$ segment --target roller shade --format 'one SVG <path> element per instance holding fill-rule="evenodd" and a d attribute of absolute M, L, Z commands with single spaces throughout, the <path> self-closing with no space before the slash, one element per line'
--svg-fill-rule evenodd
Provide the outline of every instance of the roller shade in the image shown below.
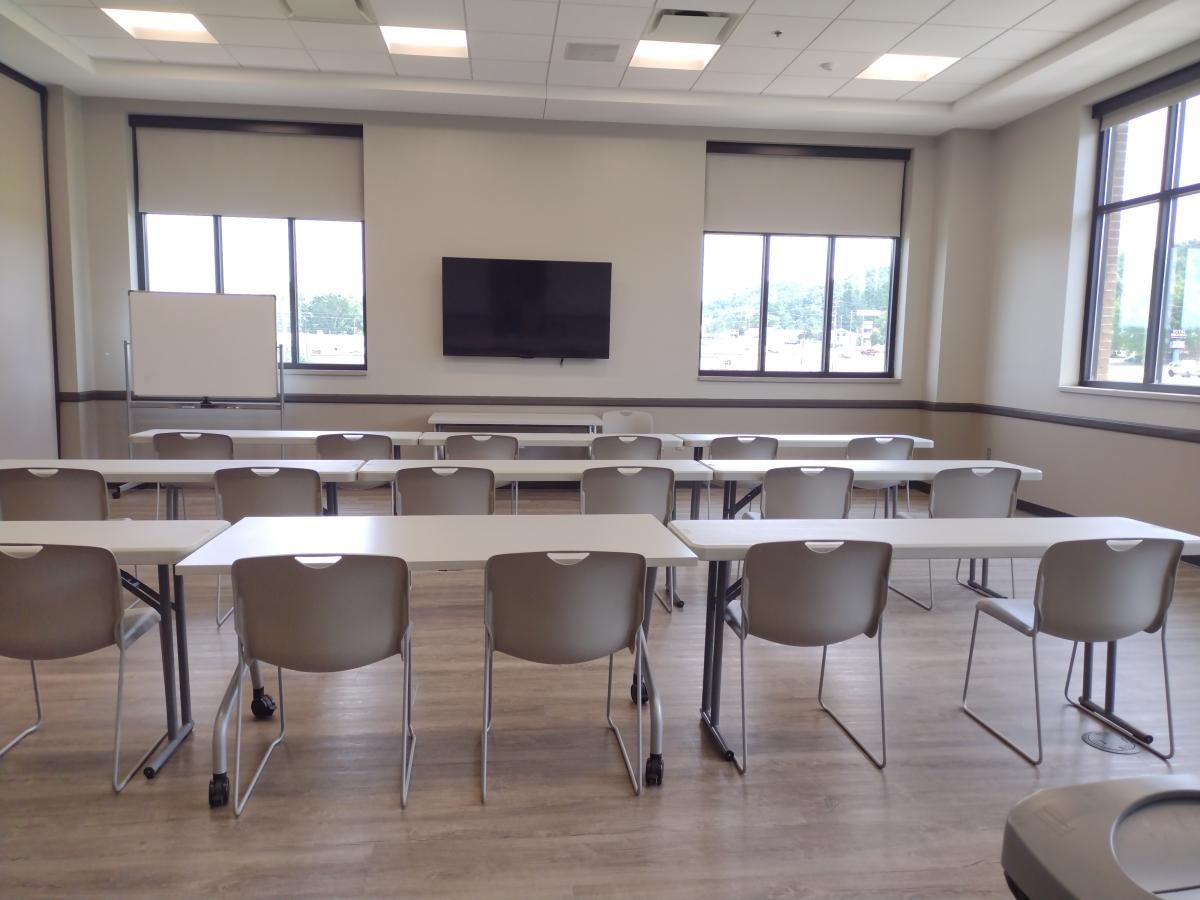
<path fill-rule="evenodd" d="M 711 153 L 707 157 L 705 212 L 705 230 L 718 231 L 869 236 L 900 236 L 905 164 L 903 160 Z"/>
<path fill-rule="evenodd" d="M 352 137 L 180 128 L 136 127 L 139 212 L 178 214 L 214 214 L 255 217 L 284 217 L 360 221 L 364 219 L 362 137 Z"/>
<path fill-rule="evenodd" d="M 1200 94 L 1200 81 L 1194 81 L 1187 84 L 1129 104 L 1100 117 L 1100 128 L 1106 129 L 1160 109 L 1189 99 Z"/>

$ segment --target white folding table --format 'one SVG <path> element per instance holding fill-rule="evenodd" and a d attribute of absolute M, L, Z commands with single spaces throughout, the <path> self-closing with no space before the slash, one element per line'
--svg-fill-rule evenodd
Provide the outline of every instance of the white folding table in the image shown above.
<path fill-rule="evenodd" d="M 74 545 L 104 548 L 112 552 L 121 568 L 121 586 L 160 613 L 159 631 L 166 702 L 167 741 L 145 765 L 143 771 L 147 778 L 153 778 L 193 730 L 186 628 L 186 609 L 181 575 L 171 572 L 172 567 L 228 527 L 225 521 L 189 520 L 110 520 L 106 521 L 0 521 L 0 545 Z M 157 566 L 158 584 L 157 591 L 140 581 L 126 569 L 136 565 Z M 178 655 L 178 670 L 175 663 L 176 648 Z"/>
<path fill-rule="evenodd" d="M 461 515 L 457 516 L 367 516 L 314 518 L 245 518 L 177 564 L 177 573 L 229 574 L 233 563 L 240 558 L 272 555 L 325 556 L 348 554 L 371 554 L 401 557 L 414 571 L 481 569 L 493 555 L 521 552 L 629 552 L 644 555 L 648 568 L 645 596 L 645 627 L 648 631 L 656 568 L 690 565 L 697 559 L 674 534 L 649 515 L 546 515 L 514 517 Z M 210 791 L 227 782 L 226 733 L 240 683 L 235 672 L 215 718 L 213 742 L 214 773 Z M 645 677 L 651 711 L 651 754 L 647 762 L 647 783 L 662 783 L 662 701 L 651 677 Z"/>
<path fill-rule="evenodd" d="M 916 449 L 932 449 L 935 443 L 927 438 L 917 436 L 886 433 L 864 434 L 843 434 L 798 433 L 794 434 L 763 434 L 762 436 L 776 438 L 781 449 L 825 449 L 844 448 L 853 440 L 861 438 L 882 437 L 908 437 L 912 439 Z M 730 433 L 680 433 L 676 436 L 682 439 L 684 446 L 694 448 L 694 457 L 698 459 L 716 438 L 746 435 L 759 435 L 759 432 L 732 432 Z"/>
<path fill-rule="evenodd" d="M 489 411 L 436 411 L 429 416 L 428 423 L 440 432 L 446 426 L 460 427 L 467 426 L 515 426 L 581 428 L 589 432 L 595 432 L 602 426 L 600 417 L 590 414 L 487 410 Z"/>
<path fill-rule="evenodd" d="M 892 544 L 894 559 L 947 559 L 1001 557 L 1040 558 L 1052 544 L 1070 540 L 1163 538 L 1182 540 L 1187 554 L 1200 552 L 1200 537 L 1128 518 L 1112 517 L 991 518 L 987 519 L 676 520 L 669 526 L 700 559 L 709 563 L 701 719 L 709 736 L 729 761 L 736 757 L 719 730 L 723 635 L 725 625 L 737 626 L 727 607 L 740 592 L 740 582 L 730 586 L 730 562 L 744 559 L 749 548 L 757 543 L 798 540 L 824 542 L 852 540 L 880 541 Z M 1106 690 L 1103 706 L 1092 699 L 1093 645 L 1085 644 L 1081 705 L 1120 728 L 1144 735 L 1148 742 L 1153 739 L 1115 714 L 1116 642 L 1107 644 Z"/>
<path fill-rule="evenodd" d="M 210 428 L 192 429 L 148 429 L 131 434 L 129 439 L 131 444 L 152 444 L 155 435 L 163 433 L 214 434 L 228 436 L 235 445 L 271 445 L 312 447 L 320 436 L 331 434 L 382 434 L 390 439 L 397 459 L 402 447 L 416 447 L 421 433 L 412 431 L 386 431 L 371 429 L 320 430 L 242 429 L 214 429 Z"/>
<path fill-rule="evenodd" d="M 589 448 L 597 435 L 591 432 L 501 432 L 486 430 L 477 433 L 496 434 L 517 438 L 519 447 Z M 446 441 L 454 433 L 439 431 L 422 433 L 419 438 L 420 446 L 433 447 L 441 457 Z M 644 435 L 660 439 L 663 449 L 679 449 L 684 445 L 682 440 L 678 435 L 663 433 L 653 433 Z"/>

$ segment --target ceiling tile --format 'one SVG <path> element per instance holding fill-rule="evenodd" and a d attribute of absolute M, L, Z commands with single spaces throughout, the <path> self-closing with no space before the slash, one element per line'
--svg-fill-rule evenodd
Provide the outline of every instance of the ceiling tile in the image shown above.
<path fill-rule="evenodd" d="M 742 14 L 748 11 L 752 4 L 753 0 L 657 0 L 657 8 L 684 9 L 691 11 L 695 11 Z M 804 0 L 790 4 L 796 6 L 804 5 Z"/>
<path fill-rule="evenodd" d="M 606 66 L 615 64 L 623 71 L 630 61 L 632 57 L 637 44 L 636 40 L 603 40 L 580 38 L 561 34 L 555 36 L 552 53 L 552 62 L 564 64 L 569 66 L 580 65 L 595 65 Z M 618 48 L 615 56 L 611 62 L 590 62 L 565 59 L 565 52 L 568 45 L 574 43 L 596 43 L 610 45 L 615 44 Z"/>
<path fill-rule="evenodd" d="M 761 93 L 774 79 L 774 75 L 766 74 L 730 73 L 722 72 L 704 71 L 693 86 L 693 91 L 703 91 L 723 93 L 737 93 L 756 94 Z"/>
<path fill-rule="evenodd" d="M 1013 60 L 1022 61 L 1030 59 L 1071 37 L 1071 32 L 1029 31 L 1021 29 L 1013 29 L 1003 33 L 971 54 L 972 58 Z"/>
<path fill-rule="evenodd" d="M 548 83 L 553 85 L 574 86 L 618 87 L 626 69 L 624 64 L 591 63 L 587 62 L 562 62 L 552 61 L 548 75 Z"/>
<path fill-rule="evenodd" d="M 485 31 L 550 35 L 554 33 L 558 4 L 539 0 L 466 0 L 467 28 Z"/>
<path fill-rule="evenodd" d="M 564 6 L 581 3 L 601 5 L 615 7 L 639 7 L 649 9 L 655 5 L 655 0 L 560 0 Z"/>
<path fill-rule="evenodd" d="M 947 0 L 854 0 L 842 14 L 845 19 L 877 21 L 920 23 L 924 22 L 946 5 Z"/>
<path fill-rule="evenodd" d="M 769 48 L 790 48 L 799 50 L 805 48 L 833 20 L 787 16 L 767 16 L 750 14 L 744 17 L 732 33 L 726 43 L 732 45 L 739 45 Z"/>
<path fill-rule="evenodd" d="M 1081 31 L 1120 10 L 1133 4 L 1133 0 L 1055 0 L 1020 23 L 1022 29 L 1057 31 Z"/>
<path fill-rule="evenodd" d="M 25 9 L 35 18 L 60 35 L 70 36 L 118 38 L 129 35 L 101 10 L 93 7 L 88 8 L 59 6 L 30 6 Z"/>
<path fill-rule="evenodd" d="M 697 80 L 700 73 L 696 71 L 642 68 L 628 68 L 619 86 L 626 88 L 656 90 L 676 90 L 685 91 L 690 90 Z"/>
<path fill-rule="evenodd" d="M 507 60 L 516 61 L 548 62 L 554 40 L 548 35 L 534 35 L 472 31 L 468 35 L 469 54 L 472 59 Z"/>
<path fill-rule="evenodd" d="M 726 45 L 715 55 L 707 67 L 708 71 L 723 72 L 734 72 L 750 74 L 779 74 L 797 57 L 797 50 L 786 48 L 773 49 L 754 47 L 747 47 Z"/>
<path fill-rule="evenodd" d="M 960 25 L 1009 28 L 1013 26 L 1034 12 L 1047 5 L 1048 0 L 1007 0 L 1000 2 L 993 0 L 954 0 L 930 20 L 930 24 Z"/>
<path fill-rule="evenodd" d="M 797 56 L 796 60 L 783 73 L 789 76 L 801 76 L 819 78 L 830 78 L 843 80 L 856 76 L 877 60 L 880 54 L 876 52 L 865 53 L 825 50 L 806 50 Z M 832 68 L 823 68 L 827 63 Z"/>
<path fill-rule="evenodd" d="M 16 0 L 19 6 L 27 7 L 41 5 L 71 6 L 76 7 L 94 7 L 94 4 L 89 0 L 56 0 L 48 5 L 44 0 Z"/>
<path fill-rule="evenodd" d="M 226 66 L 237 66 L 236 60 L 222 47 L 216 44 L 206 44 L 182 42 L 141 40 L 140 43 L 162 62 L 191 65 Z"/>
<path fill-rule="evenodd" d="M 463 5 L 459 2 L 447 2 L 447 0 L 369 0 L 369 4 L 374 13 L 376 22 L 381 25 L 404 26 L 409 27 L 465 29 Z"/>
<path fill-rule="evenodd" d="M 934 81 L 978 85 L 985 84 L 997 78 L 1014 67 L 1016 63 L 1010 60 L 998 60 L 970 57 L 953 64 L 935 77 Z"/>
<path fill-rule="evenodd" d="M 333 72 L 363 74 L 394 75 L 395 71 L 392 66 L 390 55 L 385 52 L 369 52 L 338 50 L 311 50 L 309 54 L 320 69 L 326 72 Z"/>
<path fill-rule="evenodd" d="M 772 95 L 818 97 L 824 97 L 832 95 L 846 81 L 837 79 L 782 75 L 774 80 L 764 91 L 765 94 Z"/>
<path fill-rule="evenodd" d="M 256 19 L 240 17 L 206 16 L 201 17 L 202 22 L 216 40 L 222 44 L 250 47 L 296 48 L 303 46 L 287 21 L 268 19 Z"/>
<path fill-rule="evenodd" d="M 477 81 L 487 81 L 513 83 L 529 83 L 544 84 L 547 79 L 548 63 L 544 62 L 480 59 L 471 59 L 472 78 Z"/>
<path fill-rule="evenodd" d="M 924 25 L 892 48 L 892 52 L 899 53 L 961 57 L 966 56 L 1000 34 L 1003 29 L 995 28 L 981 28 L 964 26 Z"/>
<path fill-rule="evenodd" d="M 841 98 L 895 100 L 899 98 L 921 83 L 920 82 L 900 81 L 889 81 L 870 79 L 852 79 L 837 91 L 834 96 Z"/>
<path fill-rule="evenodd" d="M 824 49 L 860 52 L 883 52 L 888 50 L 914 30 L 915 26 L 909 23 L 872 22 L 840 19 L 835 21 L 813 41 L 812 49 Z"/>
<path fill-rule="evenodd" d="M 922 84 L 903 96 L 904 101 L 914 100 L 924 102 L 953 102 L 968 94 L 978 90 L 978 85 L 943 82 L 936 80 Z"/>
<path fill-rule="evenodd" d="M 852 0 L 756 0 L 751 7 L 750 13 L 762 15 L 785 15 L 836 19 L 849 5 Z"/>
<path fill-rule="evenodd" d="M 380 30 L 376 26 L 310 22 L 304 21 L 292 21 L 291 26 L 305 48 L 319 50 L 354 51 L 387 51 Z"/>
<path fill-rule="evenodd" d="M 157 62 L 156 58 L 136 40 L 128 36 L 118 38 L 92 37 L 77 37 L 73 39 L 91 58 L 100 59 Z"/>
<path fill-rule="evenodd" d="M 405 77 L 471 79 L 471 63 L 469 59 L 398 54 L 391 54 L 391 62 L 396 74 Z"/>
<path fill-rule="evenodd" d="M 120 0 L 118 8 L 170 12 L 186 12 L 200 15 L 204 14 L 282 19 L 286 18 L 287 12 L 281 0 Z M 104 2 L 96 2 L 97 6 L 105 5 Z"/>
<path fill-rule="evenodd" d="M 227 50 L 239 64 L 245 67 L 273 69 L 300 70 L 316 70 L 317 66 L 307 52 L 303 49 L 264 47 L 248 47 L 226 46 Z"/>
<path fill-rule="evenodd" d="M 619 39 L 630 38 L 640 38 L 645 30 L 651 17 L 651 11 L 645 8 L 608 6 L 592 4 L 569 4 L 561 7 L 558 13 L 556 33 L 582 37 Z"/>

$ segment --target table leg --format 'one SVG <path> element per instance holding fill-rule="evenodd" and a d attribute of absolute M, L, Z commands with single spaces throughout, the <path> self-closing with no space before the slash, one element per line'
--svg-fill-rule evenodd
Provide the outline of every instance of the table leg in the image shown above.
<path fill-rule="evenodd" d="M 338 505 L 337 484 L 331 481 L 325 483 L 326 499 L 326 515 L 338 515 Z"/>
<path fill-rule="evenodd" d="M 730 480 L 724 483 L 724 490 L 722 508 L 722 519 L 733 519 L 736 502 L 737 481 Z"/>
<path fill-rule="evenodd" d="M 729 561 L 720 561 L 715 564 L 715 584 L 710 588 L 711 604 L 711 649 L 706 648 L 706 660 L 709 664 L 708 705 L 701 712 L 701 720 L 707 734 L 727 761 L 734 761 L 736 757 L 719 730 L 721 682 L 722 676 L 722 657 L 726 610 L 728 602 L 729 582 Z M 706 638 L 710 634 L 706 627 Z"/>
<path fill-rule="evenodd" d="M 186 610 L 182 575 L 174 574 L 173 579 L 176 640 L 178 663 L 179 702 L 181 721 L 187 725 L 193 722 L 191 705 L 190 682 L 190 667 L 187 640 Z"/>
<path fill-rule="evenodd" d="M 981 559 L 979 568 L 980 574 L 979 580 L 976 579 L 976 559 L 972 558 L 969 562 L 969 571 L 966 586 L 980 595 L 993 598 L 1004 598 L 1005 596 L 989 587 L 989 559 Z"/>
<path fill-rule="evenodd" d="M 664 729 L 661 696 L 654 682 L 649 666 L 644 659 L 639 675 L 641 682 L 641 695 L 650 707 L 650 728 L 651 732 L 650 753 L 646 763 L 646 783 L 657 785 L 662 784 L 663 768 L 663 735 Z M 648 647 L 650 616 L 655 602 L 654 591 L 657 573 L 657 569 L 652 567 L 647 569 L 644 593 L 644 612 L 643 631 Z"/>
<path fill-rule="evenodd" d="M 694 482 L 691 487 L 690 506 L 690 518 L 694 520 L 699 518 L 700 496 L 701 486 L 699 482 Z M 700 461 L 703 457 L 703 447 L 697 446 L 693 448 L 693 460 Z"/>
<path fill-rule="evenodd" d="M 172 574 L 170 565 L 158 565 L 159 580 L 158 599 L 160 619 L 159 626 L 166 703 L 167 731 L 168 739 L 155 755 L 146 762 L 142 772 L 149 779 L 154 778 L 182 743 L 192 732 L 193 724 L 188 716 L 181 723 L 179 719 L 174 649 L 176 616 L 174 602 L 172 598 Z M 181 670 L 186 683 L 186 661 Z M 184 632 L 183 644 L 186 648 L 186 636 Z M 190 700 L 187 707 L 190 713 Z"/>
<path fill-rule="evenodd" d="M 703 664 L 701 714 L 706 715 L 709 709 L 710 704 L 712 680 L 712 658 L 715 606 L 716 602 L 717 562 L 709 562 L 708 567 L 704 655 Z"/>

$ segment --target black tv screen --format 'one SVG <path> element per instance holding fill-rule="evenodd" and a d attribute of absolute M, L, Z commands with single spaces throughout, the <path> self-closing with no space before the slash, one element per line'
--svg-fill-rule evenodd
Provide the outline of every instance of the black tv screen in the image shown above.
<path fill-rule="evenodd" d="M 608 358 L 612 263 L 491 259 L 444 257 L 442 263 L 443 321 L 443 355 L 454 356 Z"/>

